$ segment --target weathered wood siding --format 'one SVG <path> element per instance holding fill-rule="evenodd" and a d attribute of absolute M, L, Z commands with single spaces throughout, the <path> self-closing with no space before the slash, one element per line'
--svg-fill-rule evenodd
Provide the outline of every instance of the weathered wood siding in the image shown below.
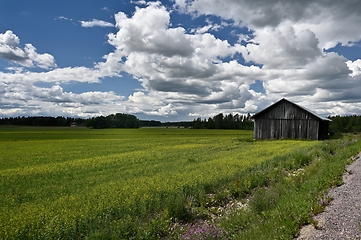
<path fill-rule="evenodd" d="M 308 112 L 301 108 L 287 101 L 281 101 L 271 107 L 258 115 L 254 120 L 254 139 L 299 139 L 311 139 L 315 140 L 319 139 L 320 127 L 320 120 Z"/>

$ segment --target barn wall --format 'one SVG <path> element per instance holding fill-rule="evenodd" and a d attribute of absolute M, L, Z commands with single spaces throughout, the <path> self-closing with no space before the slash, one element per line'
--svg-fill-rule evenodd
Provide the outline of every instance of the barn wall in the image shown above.
<path fill-rule="evenodd" d="M 311 114 L 303 109 L 293 104 L 286 101 L 282 101 L 277 104 L 271 107 L 256 117 L 254 121 L 254 139 L 279 139 L 283 138 L 288 139 L 311 139 L 315 140 L 319 139 L 320 129 L 320 124 L 321 120 L 315 117 Z"/>
<path fill-rule="evenodd" d="M 280 139 L 284 138 L 285 139 L 310 139 L 317 140 L 319 137 L 319 121 L 312 119 L 306 120 L 278 119 L 255 119 L 254 138 L 257 139 Z"/>

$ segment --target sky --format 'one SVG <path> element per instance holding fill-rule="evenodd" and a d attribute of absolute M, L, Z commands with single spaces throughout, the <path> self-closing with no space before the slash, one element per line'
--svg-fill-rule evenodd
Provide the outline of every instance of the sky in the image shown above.
<path fill-rule="evenodd" d="M 322 116 L 361 114 L 361 0 L 305 0 L 301 1 L 279 0 L 172 0 L 165 1 L 79 0 L 30 1 L 24 0 L 1 0 L 0 5 L 0 118 L 23 116 L 58 116 L 87 118 L 118 113 L 132 114 L 143 120 L 176 121 L 187 121 L 199 118 L 208 118 L 220 114 L 255 114 L 281 98 L 286 98 Z"/>

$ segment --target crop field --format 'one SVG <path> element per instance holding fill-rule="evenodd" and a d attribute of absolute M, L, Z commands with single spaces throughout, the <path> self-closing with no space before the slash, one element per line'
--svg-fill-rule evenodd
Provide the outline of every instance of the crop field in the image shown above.
<path fill-rule="evenodd" d="M 59 238 L 63 239 L 102 238 L 156 238 L 169 235 L 171 222 L 191 221 L 194 217 L 188 209 L 194 206 L 199 208 L 203 206 L 205 195 L 215 193 L 223 186 L 236 186 L 238 181 L 249 169 L 253 169 L 274 159 L 289 155 L 301 149 L 310 149 L 323 143 L 316 141 L 286 140 L 276 141 L 253 141 L 253 131 L 227 130 L 159 129 L 110 129 L 98 130 L 82 128 L 21 128 L 1 127 L 0 135 L 0 239 L 48 239 Z M 246 193 L 254 182 L 242 183 L 244 191 L 233 190 L 236 197 Z M 167 233 L 161 232 L 168 228 Z"/>

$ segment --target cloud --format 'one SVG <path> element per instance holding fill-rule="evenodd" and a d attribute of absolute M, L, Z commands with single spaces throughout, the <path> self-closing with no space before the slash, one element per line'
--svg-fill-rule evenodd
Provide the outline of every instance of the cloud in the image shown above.
<path fill-rule="evenodd" d="M 337 45 L 339 42 L 346 46 L 353 42 L 359 41 L 361 37 L 359 31 L 354 31 L 358 26 L 361 20 L 361 15 L 358 13 L 361 8 L 361 1 L 355 1 L 350 2 L 337 0 L 319 1 L 311 0 L 299 1 L 277 0 L 267 1 L 269 0 L 241 0 L 236 2 L 232 0 L 199 0 L 195 1 L 177 0 L 175 6 L 184 12 L 198 15 L 215 15 L 225 19 L 231 19 L 237 24 L 256 30 L 266 28 L 276 28 L 281 24 L 288 21 L 299 31 L 302 29 L 309 29 L 314 32 L 319 40 L 321 48 L 329 49 Z"/>
<path fill-rule="evenodd" d="M 228 24 L 224 22 L 220 24 L 217 24 L 213 23 L 208 19 L 206 19 L 206 21 L 208 24 L 208 25 L 194 29 L 191 30 L 192 33 L 202 34 L 211 31 L 217 31 L 221 29 L 222 27 L 227 25 Z"/>
<path fill-rule="evenodd" d="M 107 77 L 120 77 L 119 72 L 112 69 L 102 68 L 96 64 L 93 68 L 81 67 L 48 68 L 52 66 L 56 67 L 53 57 L 49 54 L 38 54 L 36 48 L 31 44 L 25 44 L 25 48 L 21 48 L 19 38 L 10 30 L 0 35 L 0 56 L 5 59 L 26 67 L 39 67 L 45 69 L 45 71 L 32 71 L 27 68 L 19 67 L 7 67 L 8 72 L 0 72 L 0 108 L 4 116 L 33 115 L 53 115 L 76 116 L 87 117 L 122 110 L 121 104 L 124 98 L 111 91 L 105 92 L 96 91 L 90 92 L 84 92 L 77 94 L 69 92 L 64 92 L 61 85 L 73 82 L 100 83 L 102 78 Z M 39 87 L 38 84 L 45 85 L 51 85 L 51 87 Z M 107 106 L 105 110 L 104 106 Z"/>
<path fill-rule="evenodd" d="M 94 68 L 76 67 L 59 68 L 44 72 L 33 72 L 13 69 L 16 73 L 1 73 L 2 82 L 9 85 L 16 83 L 22 93 L 18 96 L 12 95 L 12 99 L 18 99 L 13 103 L 4 104 L 18 110 L 18 106 L 26 106 L 30 109 L 29 104 L 42 106 L 42 111 L 51 111 L 50 105 L 66 112 L 78 112 L 78 114 L 98 115 L 104 112 L 110 113 L 121 110 L 131 113 L 138 113 L 153 116 L 169 116 L 182 118 L 192 116 L 191 112 L 197 112 L 204 115 L 210 112 L 218 113 L 226 109 L 236 111 L 240 108 L 248 109 L 246 102 L 255 96 L 248 87 L 253 81 L 252 74 L 261 75 L 259 67 L 252 67 L 243 66 L 236 61 L 223 62 L 222 58 L 231 57 L 242 49 L 239 44 L 232 45 L 226 40 L 222 40 L 209 33 L 198 31 L 188 35 L 183 27 L 171 27 L 170 14 L 166 8 L 159 3 L 150 3 L 144 8 L 137 8 L 133 16 L 127 17 L 122 11 L 115 16 L 118 32 L 109 35 L 109 43 L 115 47 L 115 51 L 104 56 L 105 62 L 95 63 Z M 126 99 L 113 93 L 105 92 L 117 99 L 110 101 L 100 102 L 101 99 L 108 99 L 99 92 L 76 94 L 64 92 L 61 85 L 71 82 L 100 82 L 102 77 L 111 76 L 119 76 L 122 71 L 129 73 L 141 82 L 144 88 L 143 92 L 137 92 Z M 49 88 L 41 88 L 34 85 L 40 82 L 56 84 Z M 29 44 L 26 50 L 30 53 L 36 50 Z M 36 61 L 46 66 L 45 57 Z M 33 113 L 37 113 L 39 108 L 31 108 Z M 87 101 L 86 96 L 90 96 L 93 102 Z M 216 25 L 211 29 L 217 29 Z"/>
<path fill-rule="evenodd" d="M 142 92 L 135 92 L 133 95 L 129 96 L 129 101 L 127 102 L 128 108 L 130 108 L 136 113 L 140 113 L 152 116 L 166 116 L 177 115 L 176 106 L 171 103 L 165 103 L 159 99 L 156 95 L 152 94 L 148 94 L 148 95 Z"/>
<path fill-rule="evenodd" d="M 24 49 L 21 47 L 19 38 L 10 30 L 7 30 L 4 34 L 0 33 L 0 58 L 17 63 L 23 66 L 28 67 L 38 67 L 42 68 L 47 69 L 51 67 L 56 67 L 55 61 L 53 56 L 47 53 L 43 54 L 36 53 L 36 48 L 30 44 L 26 44 Z"/>
<path fill-rule="evenodd" d="M 254 32 L 254 38 L 252 39 L 252 43 L 247 44 L 243 52 L 243 55 L 246 61 L 250 61 L 262 64 L 266 68 L 270 68 L 274 69 L 277 68 L 287 69 L 292 68 L 297 69 L 302 68 L 306 65 L 322 55 L 322 51 L 319 47 L 319 43 L 314 33 L 307 29 L 296 32 L 290 23 L 285 23 L 276 28 L 263 28 Z"/>
<path fill-rule="evenodd" d="M 346 63 L 349 68 L 352 72 L 351 74 L 350 72 L 350 76 L 355 77 L 361 75 L 361 59 L 358 59 L 352 62 L 353 61 L 347 61 Z"/>
<path fill-rule="evenodd" d="M 346 65 L 347 59 L 334 53 L 325 53 L 320 45 L 319 37 L 312 30 L 293 26 L 293 22 L 303 18 L 308 11 L 292 12 L 280 17 L 272 14 L 267 17 L 276 18 L 269 23 L 261 24 L 261 18 L 249 19 L 248 26 L 255 27 L 251 35 L 242 35 L 247 44 L 231 44 L 226 40 L 221 40 L 206 31 L 212 29 L 212 24 L 208 21 L 208 26 L 186 33 L 184 28 L 173 28 L 170 23 L 170 14 L 160 3 L 150 3 L 146 8 L 136 8 L 134 15 L 130 17 L 121 12 L 116 15 L 116 25 L 119 30 L 116 34 L 109 34 L 109 43 L 116 47 L 115 52 L 105 56 L 106 61 L 101 67 L 112 65 L 132 75 L 142 82 L 143 88 L 162 102 L 159 108 L 170 105 L 177 111 L 177 107 L 187 104 L 190 112 L 194 111 L 189 106 L 201 105 L 205 111 L 231 111 L 235 109 L 241 112 L 257 109 L 257 101 L 269 103 L 282 97 L 288 97 L 303 96 L 315 101 L 320 92 L 317 88 L 333 93 L 341 81 L 349 78 L 352 70 Z M 255 92 L 248 87 L 257 80 L 262 80 L 266 95 Z M 247 62 L 262 66 L 246 66 L 231 58 L 237 54 L 241 54 Z M 178 7 L 187 7 L 188 13 L 195 2 L 183 3 L 178 1 Z M 351 81 L 347 81 L 344 88 L 350 88 L 354 86 Z M 197 12 L 211 14 L 200 7 Z M 225 3 L 225 8 L 239 7 Z M 284 9 L 280 0 L 276 7 Z M 219 9 L 214 8 L 213 14 L 217 14 Z M 330 102 L 335 98 L 330 94 Z M 267 10 L 261 6 L 262 12 Z M 307 6 L 314 4 L 310 2 Z"/>
<path fill-rule="evenodd" d="M 125 55 L 135 52 L 141 52 L 149 54 L 159 54 L 168 57 L 177 55 L 180 56 L 189 56 L 194 52 L 190 41 L 184 33 L 185 31 L 182 27 L 167 29 L 170 24 L 170 17 L 165 8 L 158 3 L 152 3 L 146 8 L 142 8 L 136 7 L 136 10 L 132 18 L 128 18 L 125 13 L 121 12 L 115 15 L 116 23 L 116 27 L 120 30 L 115 34 L 110 34 L 108 42 L 119 49 Z"/>
<path fill-rule="evenodd" d="M 29 59 L 38 67 L 46 69 L 50 67 L 56 67 L 55 61 L 53 56 L 47 53 L 43 54 L 39 54 L 35 51 L 38 50 L 31 44 L 26 44 L 24 50 L 24 51 Z"/>
<path fill-rule="evenodd" d="M 9 30 L 0 36 L 0 57 L 26 67 L 38 66 L 48 70 L 43 72 L 32 72 L 26 68 L 8 67 L 8 73 L 0 72 L 0 107 L 6 114 L 17 115 L 21 113 L 31 115 L 42 113 L 53 114 L 57 108 L 64 115 L 90 116 L 123 112 L 145 116 L 187 120 L 200 117 L 208 118 L 219 113 L 253 113 L 284 97 L 323 115 L 338 114 L 361 114 L 361 96 L 361 59 L 351 61 L 335 52 L 324 50 L 330 49 L 340 43 L 344 46 L 350 46 L 361 39 L 359 27 L 361 20 L 359 1 L 330 1 L 246 0 L 235 1 L 231 0 L 176 0 L 172 10 L 157 2 L 136 1 L 138 5 L 130 16 L 121 11 L 115 15 L 115 32 L 108 34 L 108 43 L 115 49 L 105 55 L 103 61 L 96 63 L 90 68 L 80 66 L 63 68 L 47 69 L 56 63 L 50 54 L 38 54 L 34 46 L 28 43 L 22 48 L 18 37 Z M 64 85 L 72 82 L 91 83 L 100 83 L 104 77 L 121 77 L 121 72 L 131 76 L 142 84 L 143 89 L 138 89 L 128 97 L 120 96 L 113 92 L 84 92 L 77 94 L 64 91 Z M 207 19 L 197 27 L 193 25 L 188 29 L 173 24 L 171 17 L 175 10 L 199 23 L 203 18 L 197 19 L 198 15 Z M 225 27 L 233 34 L 237 34 L 238 43 L 228 40 L 219 30 Z M 82 26 L 114 25 L 100 20 L 82 21 Z M 250 87 L 256 82 L 262 84 L 263 91 L 257 92 Z M 219 22 L 211 22 L 220 18 Z M 43 83 L 46 87 L 39 87 Z"/>
<path fill-rule="evenodd" d="M 32 62 L 28 57 L 25 52 L 20 46 L 20 41 L 18 37 L 10 30 L 7 30 L 4 34 L 0 33 L 0 57 L 6 60 L 17 62 L 24 66 L 33 66 Z"/>
<path fill-rule="evenodd" d="M 37 82 L 52 83 L 67 83 L 74 82 L 99 83 L 101 78 L 108 76 L 119 76 L 117 75 L 109 75 L 105 72 L 101 70 L 96 68 L 76 67 L 67 67 L 65 68 L 57 68 L 49 71 L 43 72 L 19 71 L 15 73 L 8 73 L 0 72 L 0 81 L 5 83 L 14 82 L 24 82 L 33 83 Z"/>
<path fill-rule="evenodd" d="M 101 20 L 95 19 L 94 19 L 90 21 L 78 21 L 80 22 L 82 27 L 114 27 L 114 24 Z"/>
<path fill-rule="evenodd" d="M 361 8 L 361 1 L 348 2 L 342 1 L 316 1 L 312 0 L 298 1 L 277 0 L 273 1 L 260 0 L 256 1 L 242 0 L 237 2 L 230 0 L 221 1 L 217 0 L 200 0 L 194 1 L 176 0 L 174 9 L 196 16 L 216 16 L 226 20 L 233 20 L 235 29 L 245 27 L 253 32 L 250 34 L 240 33 L 239 38 L 242 46 L 238 48 L 246 62 L 256 64 L 262 67 L 254 77 L 262 81 L 266 94 L 255 98 L 265 98 L 272 102 L 282 97 L 287 97 L 313 107 L 324 114 L 327 108 L 329 112 L 337 112 L 339 105 L 333 103 L 337 101 L 344 101 L 343 107 L 348 107 L 354 114 L 355 108 L 347 105 L 359 98 L 356 93 L 360 90 L 360 64 L 359 60 L 352 62 L 334 52 L 326 53 L 324 49 L 330 49 L 340 43 L 344 46 L 351 46 L 361 40 L 361 34 L 358 26 L 361 22 L 361 17 L 357 10 Z M 249 104 L 254 100 L 248 100 Z"/>
<path fill-rule="evenodd" d="M 135 1 L 131 0 L 130 2 L 138 5 L 147 5 L 147 2 L 144 0 L 139 0 Z"/>
<path fill-rule="evenodd" d="M 309 6 L 312 0 L 301 1 L 302 3 L 296 1 L 278 0 L 273 1 L 261 0 L 254 1 L 250 0 L 241 0 L 236 2 L 231 0 L 227 0 L 223 1 L 219 0 L 199 0 L 195 1 L 177 0 L 176 4 L 181 10 L 199 15 L 216 15 L 226 19 L 232 19 L 238 24 L 245 26 L 249 25 L 253 28 L 257 27 L 260 28 L 267 26 L 277 26 L 284 19 L 291 18 L 297 20 L 305 16 L 308 12 L 305 11 L 306 7 Z"/>
<path fill-rule="evenodd" d="M 124 97 L 118 96 L 113 92 L 101 92 L 97 91 L 93 92 L 86 92 L 78 94 L 71 93 L 67 92 L 63 92 L 63 88 L 59 85 L 55 85 L 50 88 L 36 88 L 32 89 L 31 96 L 44 100 L 48 102 L 59 103 L 74 103 L 79 104 L 83 106 L 88 105 L 100 105 L 111 102 L 117 101 L 121 101 Z"/>
<path fill-rule="evenodd" d="M 168 93 L 175 93 L 198 96 L 206 101 L 207 97 L 215 91 L 219 91 L 221 85 L 220 80 L 231 81 L 237 80 L 235 84 L 240 85 L 245 82 L 250 83 L 254 81 L 243 77 L 258 67 L 246 67 L 241 65 L 236 62 L 222 62 L 222 58 L 228 57 L 240 51 L 241 47 L 239 44 L 233 45 L 229 44 L 227 40 L 221 40 L 209 33 L 204 33 L 201 31 L 197 31 L 193 34 L 187 34 L 182 27 L 172 28 L 170 22 L 170 15 L 166 8 L 158 3 L 151 3 L 145 8 L 137 8 L 133 16 L 129 17 L 123 12 L 116 14 L 116 25 L 119 29 L 117 33 L 109 35 L 109 43 L 116 47 L 117 50 L 113 53 L 106 56 L 106 63 L 101 65 L 103 67 L 117 63 L 122 70 L 131 74 L 141 81 L 143 86 L 148 91 L 154 91 Z M 232 64 L 232 69 L 227 68 Z"/>
<path fill-rule="evenodd" d="M 62 20 L 72 21 L 74 20 L 63 16 L 60 16 L 54 19 L 57 20 L 57 19 Z"/>
<path fill-rule="evenodd" d="M 43 114 L 56 116 L 60 114 L 59 110 L 66 116 L 74 116 L 74 115 L 86 117 L 97 115 L 103 111 L 104 106 L 111 105 L 116 105 L 122 102 L 125 97 L 116 95 L 114 92 L 102 92 L 96 91 L 77 94 L 69 92 L 64 92 L 62 87 L 58 85 L 54 85 L 49 88 L 35 86 L 24 83 L 1 83 L 0 85 L 4 92 L 0 97 L 0 105 L 2 109 L 7 109 L 8 116 L 31 115 L 39 115 Z M 89 111 L 93 111 L 93 114 L 89 114 Z"/>

